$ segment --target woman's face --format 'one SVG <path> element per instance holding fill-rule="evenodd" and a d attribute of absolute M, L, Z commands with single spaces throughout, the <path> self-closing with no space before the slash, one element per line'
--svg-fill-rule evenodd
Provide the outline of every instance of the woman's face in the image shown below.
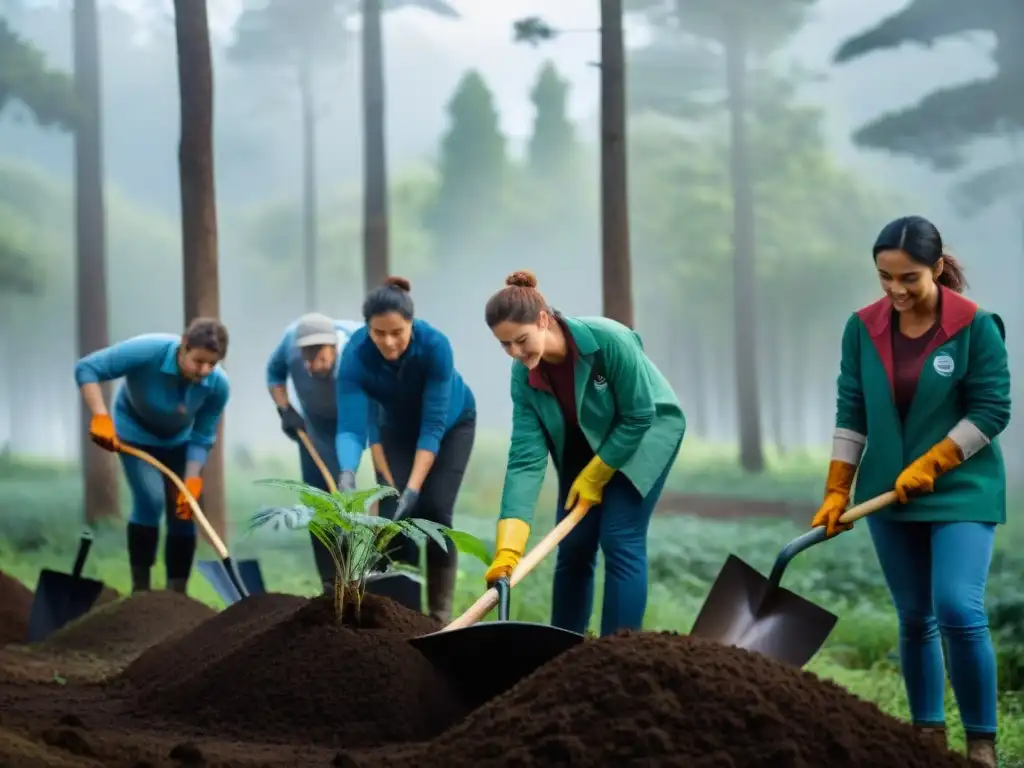
<path fill-rule="evenodd" d="M 411 341 L 412 322 L 396 312 L 389 312 L 371 318 L 368 325 L 370 338 L 384 358 L 389 361 L 396 361 L 407 349 Z"/>
<path fill-rule="evenodd" d="M 535 368 L 540 362 L 545 352 L 547 337 L 547 332 L 552 318 L 546 311 L 541 311 L 535 323 L 523 324 L 507 321 L 500 323 L 493 328 L 492 332 L 508 355 L 519 361 L 529 369 Z"/>
<path fill-rule="evenodd" d="M 178 367 L 182 376 L 191 381 L 200 381 L 210 375 L 216 366 L 221 360 L 221 356 L 211 351 L 200 348 L 189 348 L 183 339 L 178 355 Z"/>
<path fill-rule="evenodd" d="M 302 355 L 306 369 L 311 375 L 319 377 L 327 376 L 333 373 L 337 357 L 337 348 L 333 345 L 328 344 L 302 348 Z"/>
<path fill-rule="evenodd" d="M 938 289 L 936 281 L 943 268 L 942 259 L 932 268 L 912 260 L 903 250 L 892 249 L 879 252 L 875 260 L 881 285 L 896 311 L 901 312 L 909 311 L 930 300 Z"/>

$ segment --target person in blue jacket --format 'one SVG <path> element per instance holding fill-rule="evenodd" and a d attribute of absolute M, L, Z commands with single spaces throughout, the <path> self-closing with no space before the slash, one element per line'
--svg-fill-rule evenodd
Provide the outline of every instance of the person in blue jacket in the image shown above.
<path fill-rule="evenodd" d="M 218 426 L 230 392 L 228 377 L 219 365 L 228 349 L 228 329 L 214 318 L 193 319 L 183 335 L 155 333 L 136 336 L 83 357 L 75 365 L 75 381 L 92 416 L 89 433 L 92 440 L 103 449 L 118 453 L 123 443 L 144 450 L 179 475 L 192 495 L 198 499 L 202 493 L 202 469 L 217 438 Z M 168 589 L 185 593 L 196 550 L 195 526 L 186 499 L 154 468 L 137 458 L 121 453 L 120 458 L 132 496 L 132 512 L 126 532 L 133 592 L 150 590 L 150 572 L 155 563 L 161 518 L 166 517 L 167 528 L 164 555 Z M 113 402 L 113 417 L 108 413 L 100 384 L 123 378 Z"/>
<path fill-rule="evenodd" d="M 337 377 L 339 488 L 351 490 L 365 445 L 369 442 L 378 480 L 401 492 L 394 504 L 380 503 L 381 514 L 393 519 L 417 517 L 451 527 L 458 494 L 475 440 L 476 412 L 474 395 L 454 366 L 453 349 L 446 334 L 415 316 L 408 280 L 393 276 L 366 297 L 362 310 L 367 325 L 355 332 L 343 351 Z M 429 615 L 445 624 L 450 619 L 457 564 L 456 548 L 449 543 L 447 552 L 432 542 L 427 546 L 427 598 Z M 403 536 L 395 561 L 416 565 L 419 561 L 417 545 Z"/>
<path fill-rule="evenodd" d="M 298 443 L 302 482 L 328 492 L 326 481 L 297 435 L 298 430 L 305 432 L 334 479 L 341 473 L 334 444 L 337 428 L 336 375 L 342 349 L 354 332 L 363 326 L 359 322 L 333 319 L 319 313 L 308 313 L 291 324 L 269 358 L 266 369 L 266 383 L 281 420 L 281 428 L 287 436 Z M 310 534 L 316 567 L 326 592 L 332 590 L 335 574 L 334 559 L 317 537 Z M 287 386 L 290 377 L 299 408 L 291 403 Z"/>

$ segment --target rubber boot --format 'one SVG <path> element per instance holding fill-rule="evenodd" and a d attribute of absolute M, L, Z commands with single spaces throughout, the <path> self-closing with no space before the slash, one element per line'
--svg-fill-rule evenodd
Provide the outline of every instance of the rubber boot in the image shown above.
<path fill-rule="evenodd" d="M 155 561 L 159 537 L 159 528 L 130 522 L 126 528 L 127 544 L 133 593 L 151 590 L 151 569 Z"/>
<path fill-rule="evenodd" d="M 974 737 L 968 736 L 967 741 L 967 756 L 970 761 L 985 768 L 998 768 L 998 760 L 995 747 L 995 741 L 993 737 Z"/>
<path fill-rule="evenodd" d="M 167 589 L 185 594 L 187 589 L 187 583 L 190 575 L 196 549 L 196 539 L 194 535 L 167 535 L 165 542 L 165 561 Z"/>
<path fill-rule="evenodd" d="M 451 618 L 454 589 L 457 577 L 457 562 L 454 555 L 449 562 L 431 562 L 428 556 L 427 573 L 427 599 L 429 615 L 443 625 L 447 625 Z"/>
<path fill-rule="evenodd" d="M 187 594 L 187 586 L 188 578 L 169 578 L 167 582 L 167 590 L 174 591 L 183 594 Z"/>
<path fill-rule="evenodd" d="M 948 745 L 947 732 L 945 726 L 939 725 L 920 725 L 914 724 L 914 729 L 929 740 L 932 741 L 943 750 L 948 750 Z"/>

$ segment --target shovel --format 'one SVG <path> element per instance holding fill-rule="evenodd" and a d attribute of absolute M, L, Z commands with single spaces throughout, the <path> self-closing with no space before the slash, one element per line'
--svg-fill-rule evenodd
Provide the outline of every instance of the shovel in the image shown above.
<path fill-rule="evenodd" d="M 509 590 L 525 578 L 585 516 L 590 507 L 579 504 L 529 552 L 523 557 L 508 579 L 500 580 L 460 616 L 438 632 L 413 638 L 409 642 L 449 679 L 457 681 L 464 696 L 477 706 L 504 692 L 545 664 L 584 641 L 583 635 L 549 625 L 508 620 Z M 477 623 L 495 607 L 499 606 L 499 621 Z"/>
<path fill-rule="evenodd" d="M 104 584 L 100 581 L 82 577 L 81 574 L 94 539 L 91 531 L 85 529 L 81 536 L 77 553 L 71 574 L 45 569 L 41 570 L 29 617 L 28 642 L 33 643 L 40 641 L 70 622 L 82 616 L 90 610 L 104 589 Z"/>
<path fill-rule="evenodd" d="M 231 605 L 250 595 L 239 572 L 224 543 L 209 523 L 198 504 L 181 479 L 171 470 L 161 462 L 146 452 L 122 443 L 120 450 L 149 464 L 165 475 L 186 499 L 191 509 L 193 517 L 214 549 L 221 558 L 220 562 L 212 561 L 198 561 L 197 568 L 227 605 Z"/>
<path fill-rule="evenodd" d="M 823 645 L 837 622 L 837 615 L 780 586 L 784 571 L 794 557 L 812 546 L 826 540 L 826 526 L 817 526 L 784 546 L 777 557 L 770 575 L 767 579 L 744 561 L 731 554 L 717 577 L 691 630 L 690 635 L 749 650 L 800 668 L 809 661 Z M 853 523 L 897 501 L 895 492 L 888 492 L 847 510 L 839 519 L 841 523 Z"/>

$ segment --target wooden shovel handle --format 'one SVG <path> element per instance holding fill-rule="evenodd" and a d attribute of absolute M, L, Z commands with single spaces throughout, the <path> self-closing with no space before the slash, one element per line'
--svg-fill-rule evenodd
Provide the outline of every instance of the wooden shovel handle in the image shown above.
<path fill-rule="evenodd" d="M 302 430 L 297 430 L 297 435 L 306 449 L 321 474 L 330 493 L 336 493 L 338 489 L 334 478 L 326 466 L 308 435 Z"/>
<path fill-rule="evenodd" d="M 850 508 L 843 513 L 839 518 L 839 522 L 845 524 L 853 523 L 899 500 L 894 490 L 875 497 L 859 505 Z"/>
<path fill-rule="evenodd" d="M 509 585 L 513 588 L 540 563 L 544 558 L 548 556 L 589 511 L 589 505 L 580 503 L 568 514 L 531 550 L 525 554 L 511 574 Z M 447 631 L 463 628 L 476 623 L 497 606 L 499 598 L 498 591 L 491 587 L 466 611 L 441 631 Z"/>
<path fill-rule="evenodd" d="M 139 459 L 152 466 L 163 474 L 173 483 L 189 504 L 194 518 L 215 550 L 222 560 L 229 557 L 228 550 L 199 507 L 198 503 L 178 475 L 161 462 L 146 452 L 121 442 L 120 451 Z"/>

